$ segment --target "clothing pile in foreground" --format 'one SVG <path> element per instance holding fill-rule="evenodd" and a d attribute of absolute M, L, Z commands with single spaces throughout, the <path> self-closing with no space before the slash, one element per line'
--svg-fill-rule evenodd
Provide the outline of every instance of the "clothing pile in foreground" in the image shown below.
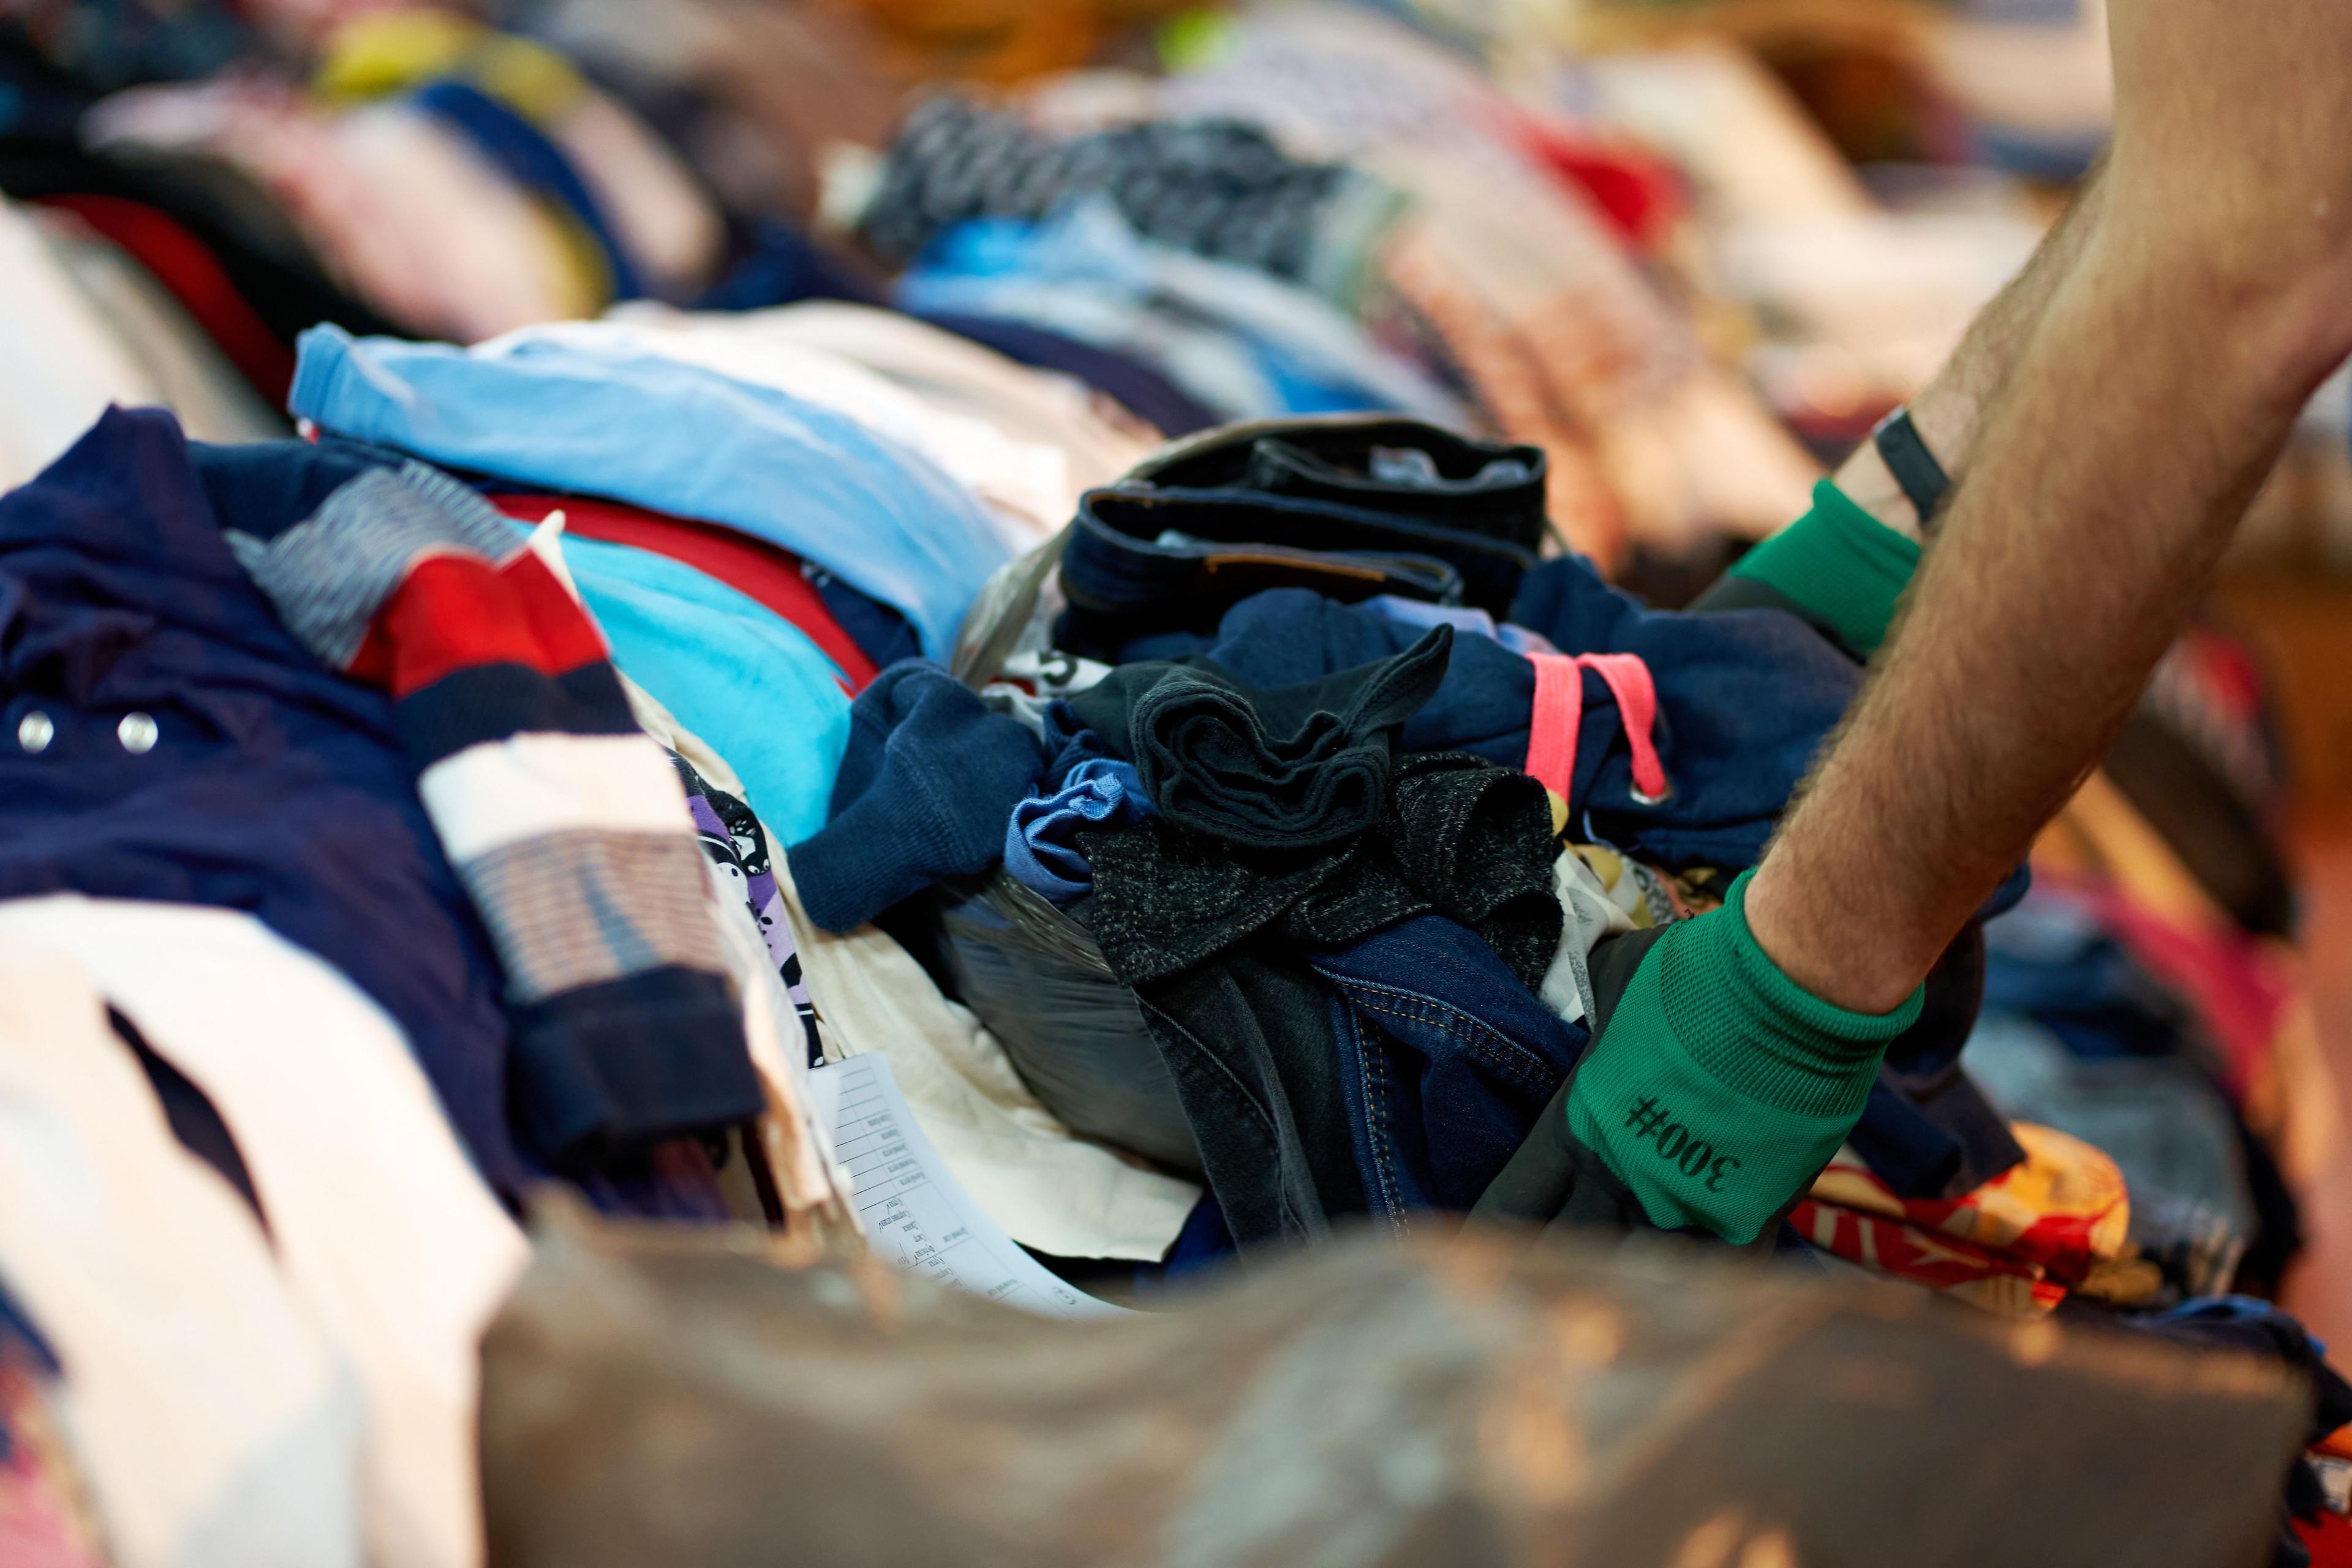
<path fill-rule="evenodd" d="M 2296 1375 L 2280 1363 L 2191 1354 L 2154 1339 L 2014 1325 L 1846 1282 L 1742 1268 L 1689 1248 L 1659 1253 L 1629 1268 L 1586 1245 L 1521 1250 L 1498 1235 L 1344 1243 L 1154 1321 L 1064 1327 L 918 1280 L 887 1306 L 863 1299 L 836 1273 L 782 1275 L 712 1246 L 659 1245 L 566 1224 L 555 1228 L 486 1350 L 485 1482 L 494 1557 L 534 1568 L 761 1561 L 783 1542 L 831 1563 L 987 1563 L 1085 1565 L 1294 1561 L 1412 1568 L 1465 1563 L 1785 1562 L 1931 1563 L 2125 1562 L 2164 1568 L 2236 1561 L 2275 1504 L 2275 1471 L 2304 1422 Z"/>

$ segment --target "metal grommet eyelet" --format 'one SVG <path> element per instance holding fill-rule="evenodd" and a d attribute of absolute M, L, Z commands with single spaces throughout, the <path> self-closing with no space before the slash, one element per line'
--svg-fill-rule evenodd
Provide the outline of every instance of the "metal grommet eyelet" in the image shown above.
<path fill-rule="evenodd" d="M 1663 805 L 1672 798 L 1673 790 L 1670 782 L 1665 791 L 1655 795 L 1647 795 L 1636 786 L 1629 786 L 1629 795 L 1636 805 L 1646 807 L 1654 807 Z"/>
<path fill-rule="evenodd" d="M 118 725 L 118 739 L 125 751 L 134 755 L 144 754 L 153 748 L 159 737 L 159 728 L 152 717 L 143 712 L 134 711 L 125 715 Z"/>
<path fill-rule="evenodd" d="M 55 735 L 55 723 L 45 711 L 35 710 L 27 712 L 21 719 L 16 730 L 17 743 L 24 752 L 30 754 L 38 754 L 47 748 Z"/>

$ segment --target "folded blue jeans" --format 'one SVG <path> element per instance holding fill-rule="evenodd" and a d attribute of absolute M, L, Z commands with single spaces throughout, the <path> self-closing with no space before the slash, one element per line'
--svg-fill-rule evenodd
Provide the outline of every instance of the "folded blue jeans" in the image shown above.
<path fill-rule="evenodd" d="M 1309 963 L 1334 992 L 1333 1019 L 1343 1090 L 1367 1211 L 1402 1236 L 1416 1210 L 1467 1211 L 1520 1146 L 1591 1040 L 1583 1024 L 1566 1022 L 1534 996 L 1473 931 L 1442 916 L 1425 915 L 1377 933 L 1342 952 L 1315 955 Z"/>
<path fill-rule="evenodd" d="M 1370 511 L 1538 551 L 1547 531 L 1545 453 L 1538 447 L 1476 440 L 1418 420 L 1381 414 L 1349 414 L 1231 424 L 1167 446 L 1138 466 L 1121 482 L 1122 488 L 1246 490 Z"/>
<path fill-rule="evenodd" d="M 1504 576 L 1514 582 L 1523 565 L 1498 544 L 1484 552 L 1492 560 L 1476 595 L 1433 530 L 1370 511 L 1237 490 L 1116 489 L 1094 490 L 1082 497 L 1060 564 L 1060 583 L 1070 605 L 1057 629 L 1056 646 L 1090 657 L 1107 657 L 1129 638 L 1158 633 L 1209 630 L 1230 605 L 1271 588 L 1307 588 L 1349 602 L 1385 595 L 1444 604 L 1489 600 Z"/>
<path fill-rule="evenodd" d="M 1547 1009 L 1472 931 L 1440 915 L 1410 919 L 1338 952 L 1310 953 L 1286 945 L 1256 943 L 1138 989 L 1147 1027 L 1161 1054 L 1198 1145 L 1201 1165 L 1244 1256 L 1275 1244 L 1320 1240 L 1343 1217 L 1366 1213 L 1402 1235 L 1418 1211 L 1467 1211 L 1528 1136 L 1588 1042 L 1587 1032 Z"/>

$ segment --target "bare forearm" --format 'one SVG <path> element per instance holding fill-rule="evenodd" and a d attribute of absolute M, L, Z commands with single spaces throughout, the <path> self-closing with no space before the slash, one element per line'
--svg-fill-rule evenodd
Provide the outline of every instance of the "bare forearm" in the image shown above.
<path fill-rule="evenodd" d="M 1872 442 L 1864 442 L 1839 469 L 1834 484 L 1817 486 L 1809 510 L 1742 558 L 1696 607 L 1724 608 L 1761 601 L 1791 610 L 1854 658 L 1866 662 L 1875 657 L 1890 628 L 1894 612 L 1917 568 L 1923 539 L 1919 518 Z M 2103 202 L 2095 181 L 2053 229 L 2025 269 L 1980 313 L 1946 364 L 1909 404 L 1912 423 L 1948 474 L 1956 479 L 1969 470 L 1981 422 L 2056 289 L 2072 268 Z"/>
<path fill-rule="evenodd" d="M 1566 1097 L 1566 1137 L 1598 1156 L 1652 1224 L 1701 1226 L 1735 1242 L 1759 1237 L 1849 1135 L 1889 1045 L 1922 1016 L 1925 978 L 1951 939 L 2095 761 L 2197 593 L 2309 391 L 2352 349 L 2352 158 L 2339 71 L 2352 53 L 2352 6 L 2340 0 L 2267 0 L 2257 26 L 2222 0 L 2120 0 L 2108 11 L 2118 106 L 2113 152 L 2071 263 L 2005 297 L 1960 372 L 1994 367 L 2021 332 L 2009 374 L 1946 389 L 1987 410 L 1977 442 L 1940 433 L 1967 468 L 1923 557 L 1822 485 L 1811 513 L 1741 559 L 1733 573 L 1876 661 L 1860 700 L 1759 868 L 1731 884 L 1723 908 L 1673 925 L 1642 958 Z M 1704 1184 L 1643 1142 L 1669 1116 L 1711 1156 Z"/>
<path fill-rule="evenodd" d="M 2073 268 L 2102 204 L 2102 185 L 2095 170 L 2082 192 L 2048 235 L 2027 265 L 1977 317 L 1950 358 L 1907 405 L 1913 424 L 1955 483 L 1969 470 L 1985 415 L 2027 343 L 2056 289 Z M 1833 476 L 1840 489 L 1884 524 L 1914 540 L 1921 537 L 1920 519 L 1870 441 L 1863 442 Z"/>
<path fill-rule="evenodd" d="M 1758 940 L 1791 978 L 1821 996 L 1861 1011 L 1884 1011 L 1900 1002 L 2095 762 L 2196 595 L 2325 364 L 2296 341 L 2294 310 L 2205 275 L 2191 258 L 2152 259 L 2112 226 L 2092 223 L 2077 239 L 2080 253 L 2057 283 L 1992 414 L 1873 679 L 1753 881 L 1747 906 Z"/>

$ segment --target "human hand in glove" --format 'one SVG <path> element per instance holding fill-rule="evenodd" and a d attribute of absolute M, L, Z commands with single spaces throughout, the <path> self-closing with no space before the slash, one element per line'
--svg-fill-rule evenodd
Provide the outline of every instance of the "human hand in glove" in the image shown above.
<path fill-rule="evenodd" d="M 1600 1037 L 1579 1065 L 1566 1102 L 1567 1129 L 1625 1185 L 1651 1222 L 1666 1229 L 1704 1228 L 1737 1244 L 1751 1241 L 1820 1173 L 1858 1120 L 1887 1045 L 1918 1017 L 1924 986 L 1888 1015 L 1861 1014 L 1822 1001 L 1782 973 L 1752 937 L 1744 910 L 1748 872 L 1733 883 L 1722 908 L 1675 923 L 1645 952 Z"/>

